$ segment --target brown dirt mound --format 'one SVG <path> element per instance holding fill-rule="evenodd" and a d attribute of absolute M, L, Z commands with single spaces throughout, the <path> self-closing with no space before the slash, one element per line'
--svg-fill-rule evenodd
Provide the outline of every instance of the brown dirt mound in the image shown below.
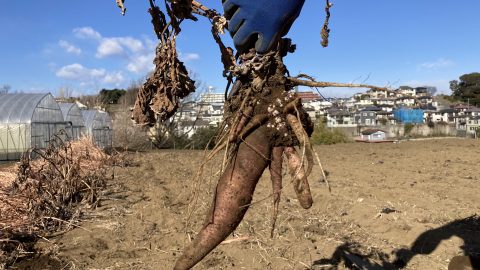
<path fill-rule="evenodd" d="M 397 144 L 345 144 L 315 147 L 321 155 L 323 164 L 328 173 L 332 191 L 331 195 L 320 180 L 321 172 L 315 167 L 310 179 L 314 203 L 311 209 L 303 210 L 298 204 L 292 185 L 285 183 L 280 203 L 278 220 L 274 238 L 270 239 L 272 208 L 271 183 L 267 172 L 258 184 L 252 206 L 234 234 L 201 262 L 195 269 L 278 269 L 282 270 L 329 269 L 356 269 L 348 265 L 352 261 L 381 265 L 385 269 L 392 269 L 403 264 L 406 269 L 447 269 L 450 259 L 461 254 L 478 254 L 480 250 L 480 218 L 473 216 L 480 213 L 479 180 L 477 165 L 479 161 L 480 142 L 475 140 L 448 139 L 404 142 Z M 222 157 L 218 157 L 205 170 L 196 210 L 191 218 L 193 231 L 185 231 L 185 222 L 194 176 L 204 157 L 203 151 L 179 151 L 163 150 L 130 155 L 139 167 L 118 168 L 113 184 L 118 186 L 92 215 L 91 221 L 59 237 L 39 242 L 45 247 L 58 246 L 57 260 L 31 260 L 15 266 L 21 269 L 165 269 L 171 269 L 183 248 L 203 223 L 205 214 L 210 205 Z"/>

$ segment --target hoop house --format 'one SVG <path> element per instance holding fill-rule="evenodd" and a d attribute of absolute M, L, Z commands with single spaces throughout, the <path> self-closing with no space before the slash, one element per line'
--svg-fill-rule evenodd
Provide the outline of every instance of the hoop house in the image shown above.
<path fill-rule="evenodd" d="M 23 152 L 33 147 L 42 148 L 46 147 L 50 138 L 60 130 L 65 128 L 65 123 L 59 106 L 51 94 L 41 93 L 43 94 L 6 94 L 0 95 L 0 160 L 18 160 Z"/>
<path fill-rule="evenodd" d="M 73 140 L 78 140 L 85 132 L 85 122 L 81 111 L 77 104 L 73 103 L 60 103 L 59 106 L 62 112 L 64 120 L 66 124 L 66 129 L 68 137 Z"/>
<path fill-rule="evenodd" d="M 99 147 L 103 149 L 112 147 L 113 131 L 112 129 L 113 125 L 112 120 L 108 113 L 103 111 L 95 110 L 82 110 L 82 114 L 84 118 L 86 130 L 86 134 L 91 137 L 94 143 Z"/>

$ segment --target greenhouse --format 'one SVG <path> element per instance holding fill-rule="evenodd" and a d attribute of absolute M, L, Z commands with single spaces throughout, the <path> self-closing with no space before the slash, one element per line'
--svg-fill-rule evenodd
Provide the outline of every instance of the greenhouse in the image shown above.
<path fill-rule="evenodd" d="M 0 95 L 0 160 L 18 160 L 23 152 L 33 147 L 40 148 L 45 148 L 52 136 L 65 127 L 65 123 L 59 106 L 51 94 L 46 93 L 40 94 L 4 94 Z"/>
<path fill-rule="evenodd" d="M 65 129 L 67 133 L 69 139 L 78 140 L 85 132 L 85 124 L 83 116 L 81 111 L 77 104 L 73 103 L 60 103 L 59 105 L 63 115 L 64 120 L 66 124 L 66 128 Z"/>
<path fill-rule="evenodd" d="M 86 130 L 86 134 L 91 137 L 94 143 L 98 146 L 103 149 L 112 147 L 113 133 L 112 129 L 113 125 L 112 120 L 108 113 L 103 111 L 95 110 L 81 110 L 84 118 Z"/>

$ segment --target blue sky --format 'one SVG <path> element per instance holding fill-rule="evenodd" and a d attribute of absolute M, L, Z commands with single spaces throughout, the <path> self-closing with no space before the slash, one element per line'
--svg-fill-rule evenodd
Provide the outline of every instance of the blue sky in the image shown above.
<path fill-rule="evenodd" d="M 448 82 L 465 73 L 480 71 L 480 49 L 479 20 L 480 0 L 453 1 L 437 0 L 415 0 L 391 1 L 379 0 L 361 1 L 333 0 L 330 46 L 326 49 L 320 46 L 320 32 L 324 18 L 324 1 L 307 0 L 302 13 L 288 34 L 297 45 L 297 53 L 287 56 L 286 61 L 291 74 L 306 73 L 324 81 L 368 83 L 382 86 L 419 85 L 437 86 L 439 91 L 448 93 Z M 134 81 L 142 80 L 152 67 L 153 52 L 157 42 L 147 13 L 148 1 L 126 0 L 127 14 L 122 18 L 114 0 L 61 1 L 57 0 L 31 1 L 18 1 L 0 0 L 0 85 L 9 84 L 13 91 L 57 93 L 58 89 L 65 87 L 73 90 L 76 95 L 96 93 L 100 88 L 127 87 Z M 207 21 L 200 18 L 200 23 L 185 22 L 178 41 L 178 48 L 187 66 L 204 85 L 214 87 L 221 92 L 225 87 L 218 49 L 211 37 Z M 354 89 L 321 89 L 323 95 L 343 97 L 358 91 Z M 220 1 L 202 1 L 208 6 L 221 10 Z M 228 34 L 222 37 L 227 44 L 231 44 Z"/>

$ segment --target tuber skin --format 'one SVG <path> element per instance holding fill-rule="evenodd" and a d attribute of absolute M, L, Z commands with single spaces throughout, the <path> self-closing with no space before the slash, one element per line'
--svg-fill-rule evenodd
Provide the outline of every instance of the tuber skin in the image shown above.
<path fill-rule="evenodd" d="M 200 261 L 235 230 L 243 218 L 251 202 L 256 185 L 263 172 L 270 162 L 271 146 L 264 127 L 260 127 L 251 133 L 245 140 L 245 142 L 240 143 L 236 157 L 230 163 L 221 177 L 217 185 L 213 203 L 207 218 L 206 223 L 189 246 L 185 248 L 184 252 L 175 264 L 174 270 L 183 270 L 190 269 Z"/>
<path fill-rule="evenodd" d="M 282 173 L 283 155 L 284 147 L 274 147 L 272 151 L 272 156 L 271 161 L 269 167 L 272 185 L 273 193 L 273 205 L 274 203 L 272 221 L 271 238 L 273 238 L 274 234 L 275 227 L 278 214 L 278 210 L 281 196 L 282 186 Z"/>
<path fill-rule="evenodd" d="M 285 147 L 284 152 L 288 160 L 288 164 L 289 172 L 293 179 L 293 186 L 300 204 L 304 209 L 308 209 L 313 205 L 313 201 L 306 173 L 302 165 L 302 161 L 295 148 L 293 147 Z"/>
<path fill-rule="evenodd" d="M 253 111 L 253 107 L 247 107 L 241 115 L 240 121 L 238 122 L 237 126 L 233 127 L 229 136 L 229 142 L 231 143 L 236 142 L 237 139 L 239 135 L 245 127 L 247 123 L 252 117 Z"/>

